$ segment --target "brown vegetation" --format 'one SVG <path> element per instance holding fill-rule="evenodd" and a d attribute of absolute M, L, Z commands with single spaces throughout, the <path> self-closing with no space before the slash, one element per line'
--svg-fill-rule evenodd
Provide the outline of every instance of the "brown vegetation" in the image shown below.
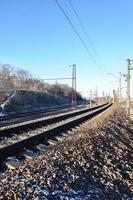
<path fill-rule="evenodd" d="M 44 106 L 48 105 L 53 102 L 53 105 L 66 103 L 70 103 L 71 100 L 72 88 L 67 85 L 61 84 L 56 84 L 52 85 L 47 83 L 44 83 L 43 80 L 38 79 L 33 77 L 28 71 L 21 69 L 16 69 L 10 65 L 8 64 L 2 65 L 1 63 L 0 68 L 0 104 L 8 97 L 12 95 L 15 90 L 17 95 L 15 98 L 13 98 L 11 104 L 10 102 L 6 106 L 6 111 L 10 107 L 9 111 L 10 109 L 11 111 L 11 105 L 12 103 L 12 107 L 15 102 L 15 106 L 19 106 L 18 105 L 22 106 L 37 105 L 42 105 L 44 101 Z M 82 100 L 81 96 L 78 92 L 77 95 L 77 100 Z M 20 102 L 17 100 L 21 98 Z M 25 97 L 23 96 L 26 95 Z M 42 101 L 41 99 L 42 96 Z"/>

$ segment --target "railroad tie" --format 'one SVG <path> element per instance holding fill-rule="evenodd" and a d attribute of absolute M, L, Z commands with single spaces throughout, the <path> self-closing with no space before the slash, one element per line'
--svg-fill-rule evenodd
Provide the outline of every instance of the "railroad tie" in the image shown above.
<path fill-rule="evenodd" d="M 55 141 L 51 139 L 47 141 L 49 142 L 48 143 L 51 145 L 56 145 L 57 141 Z"/>
<path fill-rule="evenodd" d="M 6 165 L 8 169 L 17 169 L 23 164 L 19 162 L 20 161 L 10 159 L 10 160 L 5 161 L 5 165 Z"/>
<path fill-rule="evenodd" d="M 26 150 L 22 152 L 21 155 L 22 156 L 25 158 L 29 158 L 27 159 L 32 158 L 33 158 L 37 156 L 38 155 L 33 152 L 28 150 Z"/>
<path fill-rule="evenodd" d="M 63 141 L 65 137 L 61 136 L 56 136 L 55 138 L 59 141 Z"/>
<path fill-rule="evenodd" d="M 4 179 L 5 177 L 5 175 L 1 173 L 0 174 L 0 180 Z"/>
<path fill-rule="evenodd" d="M 49 149 L 49 146 L 42 144 L 40 144 L 36 146 L 36 148 L 37 150 L 45 152 L 46 151 Z"/>
<path fill-rule="evenodd" d="M 64 137 L 67 137 L 68 135 L 67 131 L 66 133 L 64 133 L 60 134 Z"/>

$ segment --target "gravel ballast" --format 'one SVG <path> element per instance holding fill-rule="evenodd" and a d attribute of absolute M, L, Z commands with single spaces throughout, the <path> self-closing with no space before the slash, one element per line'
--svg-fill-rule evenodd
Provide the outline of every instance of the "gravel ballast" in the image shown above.
<path fill-rule="evenodd" d="M 25 160 L 23 165 L 19 169 L 9 170 L 5 173 L 5 177 L 0 179 L 0 199 L 37 199 L 54 199 L 78 200 L 85 199 L 83 200 L 93 199 L 106 200 L 111 199 L 133 200 L 133 122 L 128 117 L 123 110 L 122 110 L 117 106 L 112 106 L 111 108 L 95 120 L 74 131 L 74 134 L 65 139 L 49 149 L 49 150 L 32 159 Z"/>

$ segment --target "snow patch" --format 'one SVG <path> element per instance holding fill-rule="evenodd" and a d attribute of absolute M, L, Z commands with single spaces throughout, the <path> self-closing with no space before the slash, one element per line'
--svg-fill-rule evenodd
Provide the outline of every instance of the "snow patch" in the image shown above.
<path fill-rule="evenodd" d="M 16 95 L 16 91 L 12 91 L 14 92 L 7 98 L 7 100 L 0 105 L 1 109 L 4 110 L 4 109 L 10 102 L 12 98 Z"/>

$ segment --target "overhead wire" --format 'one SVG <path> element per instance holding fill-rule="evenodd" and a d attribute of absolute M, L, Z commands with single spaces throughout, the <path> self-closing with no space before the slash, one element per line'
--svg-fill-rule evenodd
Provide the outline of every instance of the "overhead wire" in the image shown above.
<path fill-rule="evenodd" d="M 61 5 L 58 0 L 55 0 L 55 1 L 62 12 L 68 21 L 71 26 L 73 30 L 76 34 L 79 39 L 87 51 L 89 55 L 93 61 L 96 65 L 98 64 L 96 60 L 93 56 L 91 52 L 88 48 L 87 46 L 78 32 L 73 24 L 70 19 Z"/>
<path fill-rule="evenodd" d="M 92 43 L 91 39 L 90 39 L 88 34 L 86 30 L 84 25 L 83 24 L 79 15 L 71 1 L 72 0 L 68 0 L 69 4 L 71 7 L 74 13 L 81 28 L 88 41 L 88 42 L 90 45 L 92 50 L 95 55 L 95 56 L 97 59 L 98 60 L 101 62 L 99 57 Z"/>
<path fill-rule="evenodd" d="M 107 82 L 107 79 L 104 73 L 100 67 L 97 61 L 90 50 L 89 49 L 87 45 L 82 38 L 79 33 L 70 19 L 70 18 L 65 11 L 63 7 L 59 2 L 58 0 L 54 0 L 63 14 L 65 16 L 73 30 L 79 39 L 89 55 L 97 67 L 98 69 L 104 77 Z"/>
<path fill-rule="evenodd" d="M 81 28 L 87 39 L 88 43 L 89 43 L 94 54 L 98 61 L 101 63 L 101 61 L 96 51 L 90 38 L 89 37 L 89 36 L 85 28 L 85 27 L 82 22 L 80 17 L 74 6 L 75 5 L 73 5 L 71 0 L 68 0 L 69 4 L 71 7 L 74 13 Z M 105 75 L 103 71 L 99 65 L 97 61 L 97 63 L 98 67 L 100 71 L 103 75 L 106 80 L 107 81 L 108 81 L 106 76 Z"/>

